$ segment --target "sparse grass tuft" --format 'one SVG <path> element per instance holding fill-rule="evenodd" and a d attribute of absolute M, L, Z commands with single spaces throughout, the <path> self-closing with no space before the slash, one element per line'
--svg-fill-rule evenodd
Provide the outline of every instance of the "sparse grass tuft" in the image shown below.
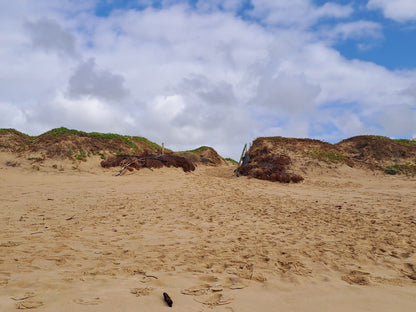
<path fill-rule="evenodd" d="M 373 136 L 379 139 L 391 139 L 389 137 L 378 135 Z"/>
<path fill-rule="evenodd" d="M 392 175 L 396 175 L 398 172 L 397 168 L 394 166 L 389 166 L 385 168 L 385 173 Z"/>
<path fill-rule="evenodd" d="M 74 158 L 77 160 L 86 162 L 85 161 L 87 160 L 87 155 L 84 150 L 80 148 L 78 152 L 74 154 Z"/>
<path fill-rule="evenodd" d="M 401 145 L 408 146 L 416 146 L 416 141 L 412 140 L 404 139 L 395 139 L 394 142 Z"/>
<path fill-rule="evenodd" d="M 416 175 L 416 163 L 406 162 L 408 163 L 399 164 L 395 164 L 391 166 L 389 166 L 385 168 L 385 172 L 388 174 L 393 174 L 391 175 L 400 174 L 410 175 L 412 176 Z"/>
<path fill-rule="evenodd" d="M 44 160 L 44 158 L 40 157 L 31 157 L 27 158 L 27 160 L 36 162 L 40 162 Z"/>
<path fill-rule="evenodd" d="M 90 132 L 92 133 L 88 133 L 89 138 L 90 137 L 99 138 L 110 140 L 108 139 L 119 139 L 123 141 L 129 145 L 135 152 L 138 152 L 139 148 L 138 147 L 131 139 L 131 137 L 117 134 L 109 133 L 104 133 L 94 132 Z"/>
<path fill-rule="evenodd" d="M 137 140 L 138 140 L 155 149 L 160 150 L 163 148 L 159 145 L 151 141 L 146 138 L 138 136 L 134 136 L 130 138 Z M 166 151 L 166 148 L 165 149 Z"/>
<path fill-rule="evenodd" d="M 230 162 L 235 165 L 238 165 L 238 162 L 231 158 L 225 158 L 225 160 Z"/>
<path fill-rule="evenodd" d="M 23 136 L 28 136 L 28 135 L 18 131 L 19 130 L 16 130 L 12 128 L 0 128 L 0 133 L 9 132 L 15 133 L 15 134 Z"/>
<path fill-rule="evenodd" d="M 323 161 L 340 162 L 340 161 L 343 162 L 348 159 L 347 158 L 347 157 L 343 155 L 338 153 L 327 152 L 315 150 L 310 153 L 312 156 L 313 157 Z"/>
<path fill-rule="evenodd" d="M 193 150 L 189 150 L 185 152 L 189 152 L 193 153 L 191 152 L 196 152 L 200 151 L 204 149 L 211 148 L 207 146 L 201 146 Z"/>
<path fill-rule="evenodd" d="M 84 132 L 73 129 L 69 129 L 64 127 L 59 127 L 61 128 L 55 128 L 46 133 L 48 133 L 54 137 L 59 137 L 65 135 L 86 135 L 86 133 Z"/>

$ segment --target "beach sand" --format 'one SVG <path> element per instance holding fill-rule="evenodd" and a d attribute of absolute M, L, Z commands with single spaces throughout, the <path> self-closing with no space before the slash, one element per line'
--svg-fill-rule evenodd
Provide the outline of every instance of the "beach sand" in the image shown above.
<path fill-rule="evenodd" d="M 370 311 L 416 311 L 416 178 L 393 176 L 343 166 L 331 172 L 311 172 L 300 184 L 284 184 L 233 176 L 233 166 L 208 167 L 200 166 L 193 173 L 185 173 L 180 169 L 167 168 L 129 172 L 119 177 L 114 176 L 118 169 L 100 169 L 98 162 L 90 161 L 82 165 L 81 171 L 68 169 L 60 171 L 46 164 L 39 171 L 24 167 L 12 167 L 4 165 L 7 155 L 3 153 L 0 166 L 0 311 L 31 309 L 35 311 Z M 164 291 L 174 300 L 171 309 L 163 300 Z"/>

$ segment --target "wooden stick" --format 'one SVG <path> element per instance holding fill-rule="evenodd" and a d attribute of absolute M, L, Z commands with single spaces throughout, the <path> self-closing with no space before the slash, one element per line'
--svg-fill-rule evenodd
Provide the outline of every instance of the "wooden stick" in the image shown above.
<path fill-rule="evenodd" d="M 238 164 L 238 168 L 240 167 L 241 163 L 246 151 L 247 145 L 247 143 L 246 143 L 243 149 L 240 159 Z"/>

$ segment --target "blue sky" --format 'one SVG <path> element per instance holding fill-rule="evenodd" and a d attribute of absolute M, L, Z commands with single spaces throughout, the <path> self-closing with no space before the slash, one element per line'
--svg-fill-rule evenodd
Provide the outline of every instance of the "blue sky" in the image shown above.
<path fill-rule="evenodd" d="M 202 145 L 214 146 L 222 155 L 237 158 L 243 145 L 259 136 L 278 135 L 292 137 L 309 137 L 334 142 L 356 135 L 365 134 L 385 135 L 394 138 L 416 138 L 416 8 L 416 0 L 340 0 L 336 1 L 314 0 L 121 0 L 38 0 L 0 2 L 0 128 L 11 127 L 30 134 L 36 134 L 61 126 L 87 131 L 113 132 L 143 136 L 177 150 L 189 149 Z"/>

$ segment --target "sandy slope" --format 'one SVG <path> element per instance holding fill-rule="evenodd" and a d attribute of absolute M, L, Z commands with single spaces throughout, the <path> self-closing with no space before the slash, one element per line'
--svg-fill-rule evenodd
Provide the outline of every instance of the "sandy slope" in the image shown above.
<path fill-rule="evenodd" d="M 184 173 L 179 169 L 142 170 L 114 178 L 115 169 L 105 170 L 92 162 L 84 167 L 82 172 L 68 169 L 62 172 L 6 167 L 3 158 L 0 167 L 0 311 L 33 308 L 37 311 L 213 311 L 264 311 L 416 311 L 416 179 L 378 175 L 345 167 L 333 173 L 309 175 L 303 183 L 290 185 L 232 176 L 233 167 L 200 167 L 193 173 Z M 166 290 L 174 301 L 173 308 L 166 307 L 162 295 Z"/>

